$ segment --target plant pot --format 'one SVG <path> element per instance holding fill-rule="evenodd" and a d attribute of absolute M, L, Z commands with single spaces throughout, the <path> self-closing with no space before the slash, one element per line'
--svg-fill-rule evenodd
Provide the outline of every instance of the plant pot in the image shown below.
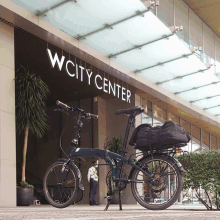
<path fill-rule="evenodd" d="M 17 188 L 17 206 L 28 206 L 32 203 L 34 194 L 34 189 L 32 188 Z"/>

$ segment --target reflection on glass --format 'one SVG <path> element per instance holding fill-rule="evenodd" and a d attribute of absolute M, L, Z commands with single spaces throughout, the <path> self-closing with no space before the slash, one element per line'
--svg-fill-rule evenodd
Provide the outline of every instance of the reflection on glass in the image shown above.
<path fill-rule="evenodd" d="M 159 119 L 166 120 L 167 118 L 167 111 L 161 108 L 156 105 L 153 105 L 154 113 L 154 117 L 158 118 Z"/>
<path fill-rule="evenodd" d="M 153 125 L 151 124 L 153 124 L 152 121 L 152 103 L 143 98 L 142 99 L 142 107 L 144 107 L 144 113 L 142 113 L 142 124 L 146 124 L 145 123 Z"/>
<path fill-rule="evenodd" d="M 191 142 L 191 140 L 188 144 L 187 142 L 187 146 L 180 148 L 184 151 L 191 152 L 191 144 L 192 146 Z M 189 135 L 190 135 L 190 134 L 189 133 Z"/>
<path fill-rule="evenodd" d="M 198 151 L 201 150 L 200 144 L 200 140 L 196 139 L 197 138 L 192 137 L 192 152 Z"/>
<path fill-rule="evenodd" d="M 179 124 L 180 124 L 180 118 L 179 117 L 175 115 L 170 112 L 168 112 L 168 120 L 174 121 L 175 122 Z"/>
<path fill-rule="evenodd" d="M 190 123 L 182 119 L 181 120 L 181 124 L 180 122 L 181 127 L 183 127 L 184 128 L 186 132 L 190 134 L 191 132 L 191 128 Z"/>
<path fill-rule="evenodd" d="M 202 143 L 202 147 L 201 145 L 202 150 L 208 151 L 209 150 L 209 146 L 205 145 L 207 144 Z"/>
<path fill-rule="evenodd" d="M 211 135 L 211 149 L 217 149 L 217 138 L 215 136 Z"/>
<path fill-rule="evenodd" d="M 163 122 L 162 122 L 158 120 L 157 121 L 154 117 L 153 122 L 153 126 L 161 126 L 165 123 Z"/>
<path fill-rule="evenodd" d="M 167 118 L 167 111 L 161 108 L 156 105 L 153 105 L 153 111 L 154 109 L 153 113 L 154 111 L 153 116 L 153 126 L 162 126 L 166 120 Z"/>
<path fill-rule="evenodd" d="M 198 139 L 199 141 L 201 137 L 200 131 L 201 133 L 200 128 L 197 127 L 193 125 L 192 126 L 192 136 Z"/>
<path fill-rule="evenodd" d="M 142 124 L 151 124 L 152 126 L 152 112 L 150 111 L 149 110 L 147 114 L 143 113 L 142 114 Z"/>
<path fill-rule="evenodd" d="M 172 26 L 174 25 L 173 10 L 173 0 L 162 0 L 164 1 L 160 1 L 160 4 L 158 8 L 157 6 L 157 15 L 160 20 L 166 25 L 168 26 Z"/>
<path fill-rule="evenodd" d="M 182 1 L 175 1 L 175 26 L 183 26 L 183 31 L 177 32 L 176 34 L 179 38 L 185 42 L 186 42 L 186 46 L 189 47 L 189 24 L 188 11 L 188 7 L 186 3 Z"/>
<path fill-rule="evenodd" d="M 207 146 L 209 146 L 209 139 L 210 141 L 209 137 L 209 133 L 204 131 L 203 129 L 202 131 L 202 143 Z"/>
<path fill-rule="evenodd" d="M 143 112 L 147 113 L 149 111 L 147 110 L 152 111 L 152 103 L 149 101 L 143 98 L 142 99 L 142 107 L 144 107 L 145 111 Z"/>
<path fill-rule="evenodd" d="M 141 101 L 141 97 L 139 95 L 135 94 L 135 106 L 140 106 Z"/>

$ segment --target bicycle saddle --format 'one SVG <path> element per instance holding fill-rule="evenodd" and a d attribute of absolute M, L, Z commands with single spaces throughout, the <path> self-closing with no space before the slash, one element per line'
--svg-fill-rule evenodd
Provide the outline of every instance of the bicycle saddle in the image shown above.
<path fill-rule="evenodd" d="M 115 112 L 116 115 L 123 114 L 131 114 L 129 115 L 136 113 L 140 114 L 141 113 L 144 111 L 144 108 L 140 106 L 134 106 L 134 107 L 126 109 L 122 109 Z"/>

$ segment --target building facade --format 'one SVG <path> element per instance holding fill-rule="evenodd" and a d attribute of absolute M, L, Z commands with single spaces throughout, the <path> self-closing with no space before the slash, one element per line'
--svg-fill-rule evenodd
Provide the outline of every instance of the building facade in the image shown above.
<path fill-rule="evenodd" d="M 119 3 L 113 0 L 104 4 L 100 0 L 92 4 L 91 1 L 54 1 L 54 5 L 49 1 L 36 1 L 0 0 L 0 156 L 0 206 L 16 207 L 16 187 L 19 183 L 21 171 L 23 136 L 16 135 L 15 112 L 15 86 L 14 81 L 18 68 L 22 65 L 41 77 L 48 86 L 51 92 L 47 101 L 49 130 L 42 139 L 38 140 L 33 136 L 29 137 L 27 157 L 27 180 L 38 188 L 40 192 L 43 176 L 48 166 L 58 158 L 65 156 L 59 148 L 59 137 L 65 124 L 69 130 L 73 128 L 67 116 L 53 111 L 57 99 L 73 106 L 82 108 L 91 113 L 98 114 L 99 119 L 85 122 L 82 131 L 80 147 L 103 148 L 105 140 L 113 136 L 124 135 L 127 121 L 126 116 L 115 116 L 115 111 L 138 105 L 145 107 L 145 112 L 136 118 L 136 126 L 142 123 L 149 123 L 155 126 L 160 125 L 166 120 L 172 120 L 180 124 L 191 136 L 191 142 L 183 149 L 189 151 L 219 149 L 220 145 L 220 98 L 218 74 L 220 70 L 220 39 L 193 11 L 183 0 L 161 0 L 158 6 L 150 1 L 124 0 Z M 105 180 L 108 170 L 107 166 L 99 166 L 99 203 L 104 204 L 107 191 Z M 88 204 L 89 185 L 85 178 L 91 162 L 91 158 L 86 158 L 87 163 L 78 162 L 84 179 L 84 197 L 79 203 Z M 123 196 L 123 203 L 136 203 L 129 188 Z M 63 139 L 64 150 L 68 151 L 71 132 L 65 132 Z M 134 147 L 128 147 L 128 156 L 135 153 Z"/>

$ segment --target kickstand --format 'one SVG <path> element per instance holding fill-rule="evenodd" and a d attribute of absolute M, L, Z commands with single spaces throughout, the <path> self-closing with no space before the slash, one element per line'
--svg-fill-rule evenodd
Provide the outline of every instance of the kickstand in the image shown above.
<path fill-rule="evenodd" d="M 122 209 L 121 196 L 121 191 L 119 191 L 119 207 L 121 211 Z"/>
<path fill-rule="evenodd" d="M 107 198 L 107 202 L 108 201 L 106 206 L 104 210 L 105 211 L 107 211 L 113 197 L 113 192 L 110 196 L 110 193 L 107 193 L 107 197 L 104 198 Z"/>

